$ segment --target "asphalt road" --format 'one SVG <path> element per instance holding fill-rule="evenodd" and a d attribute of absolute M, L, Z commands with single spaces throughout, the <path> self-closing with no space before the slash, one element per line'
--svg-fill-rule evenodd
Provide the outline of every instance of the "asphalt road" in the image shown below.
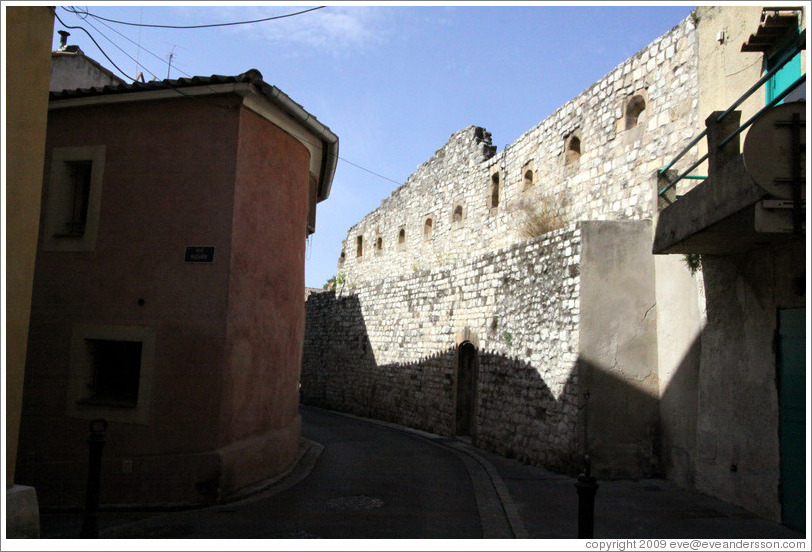
<path fill-rule="evenodd" d="M 99 512 L 100 538 L 195 538 L 216 539 L 237 538 L 270 539 L 313 538 L 336 539 L 478 539 L 484 536 L 512 538 L 510 525 L 502 509 L 499 495 L 485 469 L 470 456 L 454 448 L 454 443 L 435 436 L 421 434 L 303 406 L 303 436 L 310 442 L 306 455 L 291 474 L 271 488 L 241 501 L 208 508 L 174 512 Z M 42 538 L 65 538 L 77 536 L 81 523 L 81 513 L 63 513 L 42 515 Z"/>
<path fill-rule="evenodd" d="M 578 533 L 578 501 L 573 477 L 550 472 L 474 448 L 463 440 L 446 438 L 401 427 L 304 406 L 301 457 L 289 473 L 242 500 L 207 508 L 172 512 L 98 512 L 100 539 L 459 539 L 575 539 Z M 595 502 L 594 537 L 607 539 L 804 539 L 804 534 L 756 516 L 740 508 L 660 479 L 600 481 Z M 82 522 L 82 512 L 41 513 L 42 538 L 77 538 Z M 775 548 L 789 548 L 781 543 L 773 543 Z M 792 545 L 808 546 L 809 540 Z"/>

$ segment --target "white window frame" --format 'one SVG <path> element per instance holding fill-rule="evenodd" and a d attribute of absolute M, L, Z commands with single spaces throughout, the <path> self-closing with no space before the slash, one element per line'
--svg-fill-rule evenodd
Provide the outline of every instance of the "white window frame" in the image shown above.
<path fill-rule="evenodd" d="M 149 423 L 149 411 L 154 373 L 155 343 L 156 334 L 153 328 L 141 326 L 97 325 L 80 324 L 73 327 L 71 341 L 67 404 L 67 416 L 84 419 L 104 418 L 110 421 L 144 424 Z M 110 406 L 88 402 L 90 386 L 93 380 L 94 370 L 93 360 L 88 350 L 86 340 L 134 341 L 142 343 L 138 396 L 136 406 Z"/>
<path fill-rule="evenodd" d="M 106 148 L 103 144 L 97 146 L 64 147 L 54 148 L 51 153 L 51 165 L 50 178 L 46 191 L 45 219 L 42 246 L 44 251 L 95 251 L 98 232 Z M 73 194 L 69 180 L 69 163 L 78 161 L 91 161 L 90 186 L 84 232 L 80 235 L 66 235 L 64 228 L 65 216 L 73 202 Z"/>

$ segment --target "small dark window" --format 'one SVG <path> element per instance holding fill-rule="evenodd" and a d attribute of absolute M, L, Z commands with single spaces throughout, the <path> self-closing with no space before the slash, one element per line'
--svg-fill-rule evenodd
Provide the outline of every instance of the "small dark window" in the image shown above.
<path fill-rule="evenodd" d="M 378 237 L 375 244 L 376 253 L 380 254 L 382 251 L 382 238 L 380 237 Z"/>
<path fill-rule="evenodd" d="M 463 215 L 463 209 L 461 205 L 457 205 L 454 209 L 452 217 L 452 221 L 456 223 L 458 223 L 462 221 Z"/>
<path fill-rule="evenodd" d="M 404 244 L 405 242 L 405 229 L 401 228 L 399 231 L 398 238 L 398 243 L 400 244 Z"/>
<path fill-rule="evenodd" d="M 356 255 L 359 257 L 363 255 L 363 237 L 361 236 L 357 236 L 357 242 Z"/>
<path fill-rule="evenodd" d="M 433 221 L 430 217 L 425 220 L 423 232 L 425 238 L 430 238 L 432 234 L 433 228 Z"/>
<path fill-rule="evenodd" d="M 346 258 L 346 255 L 344 251 L 342 250 L 340 255 L 339 262 L 339 266 L 343 266 Z"/>
<path fill-rule="evenodd" d="M 91 361 L 92 377 L 88 397 L 81 402 L 92 404 L 100 404 L 110 406 L 132 407 L 137 406 L 140 376 L 142 343 L 135 341 L 119 341 L 95 339 L 85 339 Z"/>
<path fill-rule="evenodd" d="M 524 189 L 526 189 L 532 186 L 533 182 L 533 174 L 532 170 L 526 170 L 523 176 L 523 185 Z"/>
<path fill-rule="evenodd" d="M 491 207 L 494 208 L 498 207 L 499 203 L 499 173 L 494 173 L 491 178 Z"/>
<path fill-rule="evenodd" d="M 80 237 L 84 236 L 87 219 L 92 169 L 92 160 L 79 160 L 77 161 L 65 161 L 67 176 L 67 185 L 69 186 L 68 201 L 65 207 L 62 231 L 56 235 L 68 237 Z"/>
<path fill-rule="evenodd" d="M 627 130 L 637 125 L 640 114 L 643 112 L 646 106 L 643 97 L 639 95 L 636 95 L 632 97 L 627 106 L 625 116 L 625 126 Z"/>
<path fill-rule="evenodd" d="M 580 158 L 581 154 L 581 142 L 578 136 L 572 134 L 567 141 L 566 154 L 566 164 L 572 163 L 576 161 Z"/>

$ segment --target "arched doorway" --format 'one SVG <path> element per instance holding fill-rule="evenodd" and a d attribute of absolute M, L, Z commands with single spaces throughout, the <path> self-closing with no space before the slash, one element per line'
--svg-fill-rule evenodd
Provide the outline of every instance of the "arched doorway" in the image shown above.
<path fill-rule="evenodd" d="M 477 353 L 476 349 L 471 342 L 465 341 L 458 347 L 457 364 L 456 409 L 456 435 L 461 436 L 473 437 L 475 433 L 475 411 L 477 394 L 476 394 L 478 370 Z"/>

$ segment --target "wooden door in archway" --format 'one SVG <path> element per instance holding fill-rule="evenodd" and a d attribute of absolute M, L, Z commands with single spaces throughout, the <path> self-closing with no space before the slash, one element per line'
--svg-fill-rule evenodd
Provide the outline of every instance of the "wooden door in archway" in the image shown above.
<path fill-rule="evenodd" d="M 476 393 L 478 372 L 477 353 L 476 349 L 472 343 L 466 341 L 459 346 L 457 358 L 456 414 L 456 435 L 461 436 L 473 437 L 475 429 L 475 411 L 477 395 Z"/>

